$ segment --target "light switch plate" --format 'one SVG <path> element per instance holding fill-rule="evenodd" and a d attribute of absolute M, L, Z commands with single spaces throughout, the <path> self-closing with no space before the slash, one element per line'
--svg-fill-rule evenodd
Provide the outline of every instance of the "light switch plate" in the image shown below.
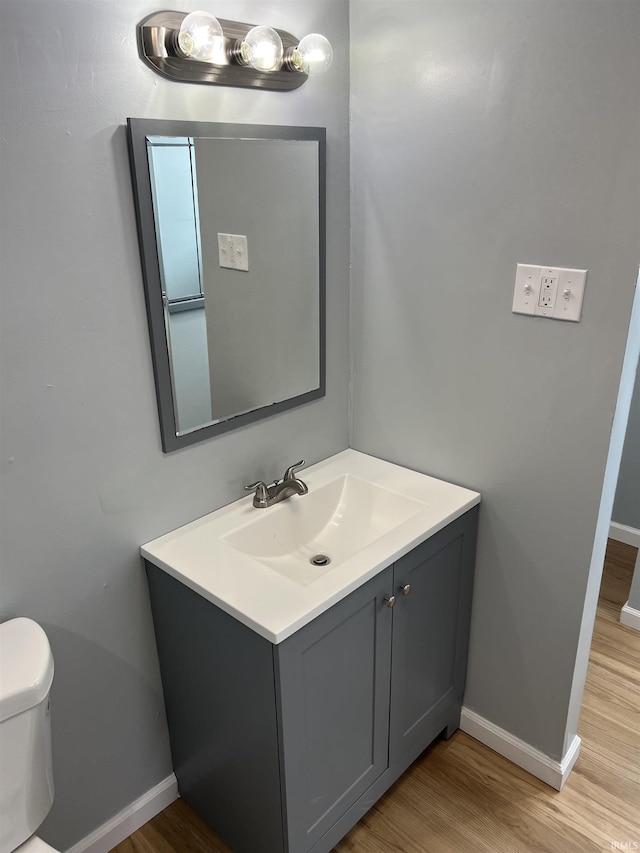
<path fill-rule="evenodd" d="M 238 235 L 218 233 L 217 235 L 218 243 L 219 265 L 224 268 L 248 271 L 248 244 L 246 235 Z"/>
<path fill-rule="evenodd" d="M 521 264 L 518 264 L 517 267 L 512 311 L 515 313 L 520 313 L 533 315 L 539 299 L 540 291 L 541 267 Z"/>
<path fill-rule="evenodd" d="M 587 274 L 587 270 L 567 269 L 559 269 L 557 297 L 554 318 L 576 322 L 580 321 Z"/>
<path fill-rule="evenodd" d="M 540 316 L 549 318 L 576 322 L 580 321 L 585 286 L 586 282 L 587 270 L 582 270 L 517 264 L 512 312 Z"/>

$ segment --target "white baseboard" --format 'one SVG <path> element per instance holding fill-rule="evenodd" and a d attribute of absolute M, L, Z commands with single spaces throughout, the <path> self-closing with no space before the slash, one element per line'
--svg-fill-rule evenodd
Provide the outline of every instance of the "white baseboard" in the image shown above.
<path fill-rule="evenodd" d="M 640 631 L 640 610 L 638 610 L 629 606 L 628 600 L 624 606 L 623 606 L 620 617 L 620 622 L 625 625 L 634 629 Z"/>
<path fill-rule="evenodd" d="M 558 762 L 467 708 L 462 707 L 460 729 L 557 790 L 561 790 L 580 752 L 581 740 L 576 734 L 562 761 Z M 113 817 L 89 835 L 68 849 L 65 853 L 108 853 L 179 797 L 176 776 L 172 774 Z M 640 628 L 640 612 L 624 606 L 623 613 L 627 610 L 634 614 L 639 623 L 631 626 Z"/>
<path fill-rule="evenodd" d="M 579 755 L 581 743 L 580 737 L 576 735 L 561 761 L 555 760 L 482 717 L 470 709 L 462 707 L 460 729 L 552 787 L 561 790 Z"/>
<path fill-rule="evenodd" d="M 610 524 L 609 537 L 615 540 L 635 547 L 640 548 L 640 529 L 626 525 L 620 524 L 612 521 Z"/>
<path fill-rule="evenodd" d="M 107 853 L 178 798 L 177 780 L 173 773 L 132 803 L 89 835 L 70 848 L 66 853 Z"/>

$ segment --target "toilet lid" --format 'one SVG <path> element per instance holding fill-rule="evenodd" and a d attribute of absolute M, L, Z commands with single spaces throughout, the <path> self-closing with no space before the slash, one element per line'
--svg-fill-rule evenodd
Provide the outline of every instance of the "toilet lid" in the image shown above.
<path fill-rule="evenodd" d="M 12 852 L 14 853 L 60 853 L 41 839 L 34 835 L 29 838 L 21 845 Z"/>

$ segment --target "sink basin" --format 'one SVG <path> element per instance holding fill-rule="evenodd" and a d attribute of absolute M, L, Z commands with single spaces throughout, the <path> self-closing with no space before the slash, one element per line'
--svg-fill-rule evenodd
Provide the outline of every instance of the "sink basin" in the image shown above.
<path fill-rule="evenodd" d="M 303 496 L 295 496 L 267 510 L 260 510 L 260 516 L 223 537 L 226 542 L 240 552 L 256 559 L 269 568 L 302 585 L 311 583 L 329 571 L 333 571 L 359 551 L 425 508 L 425 503 L 347 473 Z"/>
<path fill-rule="evenodd" d="M 279 643 L 480 501 L 480 494 L 350 449 L 305 469 L 302 476 L 309 490 L 305 496 L 296 495 L 266 509 L 255 508 L 249 495 L 141 546 L 144 558 L 273 643 Z M 316 566 L 311 560 L 324 554 L 330 561 Z"/>

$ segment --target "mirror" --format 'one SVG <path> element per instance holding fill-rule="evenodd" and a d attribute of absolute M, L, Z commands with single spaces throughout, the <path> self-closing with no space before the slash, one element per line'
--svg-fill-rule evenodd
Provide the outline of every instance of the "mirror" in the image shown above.
<path fill-rule="evenodd" d="M 129 118 L 129 147 L 163 450 L 169 452 L 325 395 L 325 129 L 137 119 Z"/>

